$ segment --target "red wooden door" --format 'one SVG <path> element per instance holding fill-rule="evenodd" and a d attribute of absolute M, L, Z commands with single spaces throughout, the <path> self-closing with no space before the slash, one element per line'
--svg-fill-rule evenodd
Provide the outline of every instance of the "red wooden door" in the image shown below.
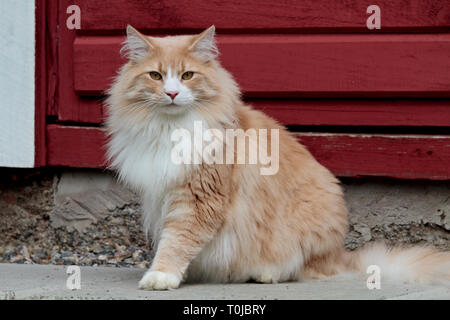
<path fill-rule="evenodd" d="M 450 6 L 443 0 L 388 1 L 381 0 L 376 3 L 381 9 L 381 30 L 367 30 L 367 1 L 331 1 L 322 0 L 288 1 L 259 0 L 241 1 L 180 0 L 142 1 L 61 0 L 56 10 L 58 18 L 57 69 L 57 87 L 55 103 L 48 108 L 47 141 L 47 164 L 78 167 L 103 167 L 104 135 L 100 125 L 103 118 L 102 97 L 116 71 L 124 61 L 120 58 L 119 51 L 126 25 L 130 24 L 149 35 L 179 34 L 197 32 L 214 24 L 218 31 L 218 42 L 222 63 L 237 79 L 249 103 L 291 127 L 319 161 L 340 176 L 384 176 L 404 178 L 450 179 Z M 81 30 L 73 31 L 65 27 L 67 16 L 66 7 L 75 3 L 81 8 Z"/>

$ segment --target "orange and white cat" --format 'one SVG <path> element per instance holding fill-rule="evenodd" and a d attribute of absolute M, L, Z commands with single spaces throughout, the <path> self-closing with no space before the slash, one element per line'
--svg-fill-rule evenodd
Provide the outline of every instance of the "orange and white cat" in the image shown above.
<path fill-rule="evenodd" d="M 450 254 L 425 247 L 387 249 L 384 245 L 373 245 L 355 252 L 349 252 L 344 249 L 344 240 L 347 230 L 347 212 L 339 182 L 326 168 L 319 164 L 298 140 L 282 126 L 262 112 L 254 110 L 242 102 L 238 86 L 229 73 L 222 68 L 217 58 L 218 52 L 214 38 L 214 26 L 198 35 L 163 37 L 146 37 L 130 26 L 127 29 L 127 39 L 122 51 L 129 61 L 121 69 L 109 92 L 107 130 L 109 134 L 108 153 L 112 168 L 116 169 L 121 180 L 139 192 L 143 200 L 143 221 L 145 232 L 150 235 L 156 250 L 151 267 L 139 283 L 141 289 L 162 289 L 177 288 L 182 281 L 243 282 L 250 280 L 267 283 L 326 277 L 348 271 L 365 273 L 367 266 L 374 264 L 380 267 L 382 276 L 399 280 L 429 282 L 450 280 Z M 175 143 L 171 138 L 174 130 L 181 129 L 192 131 L 196 121 L 200 121 L 204 128 L 229 129 L 277 129 L 279 133 L 278 146 L 279 157 L 278 172 L 272 175 L 261 175 L 260 170 L 261 164 L 175 164 L 171 159 Z"/>

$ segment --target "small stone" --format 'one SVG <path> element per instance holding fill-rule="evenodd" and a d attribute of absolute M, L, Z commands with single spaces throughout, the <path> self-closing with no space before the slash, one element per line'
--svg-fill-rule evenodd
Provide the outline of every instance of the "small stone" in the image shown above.
<path fill-rule="evenodd" d="M 37 249 L 36 251 L 35 249 L 35 255 L 41 258 L 47 257 L 48 255 L 46 251 L 41 249 Z"/>
<path fill-rule="evenodd" d="M 106 255 L 100 255 L 99 254 L 98 259 L 102 261 L 106 261 L 108 259 Z"/>
<path fill-rule="evenodd" d="M 27 231 L 23 233 L 23 237 L 26 239 L 30 237 L 33 233 L 29 231 Z"/>
<path fill-rule="evenodd" d="M 22 253 L 25 258 L 29 258 L 29 254 L 28 250 L 26 246 L 23 246 L 22 249 Z"/>
<path fill-rule="evenodd" d="M 67 257 L 71 257 L 72 255 L 72 253 L 67 251 L 63 251 L 61 254 L 62 259 L 63 258 Z"/>
<path fill-rule="evenodd" d="M 10 260 L 11 263 L 23 263 L 24 260 L 25 262 L 24 256 L 22 255 L 19 255 L 12 257 Z"/>
<path fill-rule="evenodd" d="M 117 266 L 122 267 L 129 267 L 130 265 L 126 263 L 120 261 L 120 262 L 117 263 Z"/>
<path fill-rule="evenodd" d="M 119 217 L 112 217 L 111 222 L 111 224 L 120 225 L 122 225 L 124 222 L 123 218 Z"/>
<path fill-rule="evenodd" d="M 133 254 L 133 256 L 132 254 L 133 259 L 137 259 L 141 256 L 142 252 L 142 250 L 136 250 Z"/>
<path fill-rule="evenodd" d="M 51 254 L 51 258 L 52 260 L 56 260 L 60 258 L 61 256 L 62 255 L 57 252 L 52 252 Z"/>
<path fill-rule="evenodd" d="M 142 262 L 136 265 L 137 268 L 143 269 L 147 268 L 147 264 L 146 262 Z"/>
<path fill-rule="evenodd" d="M 76 257 L 75 256 L 71 256 L 69 257 L 64 257 L 63 260 L 63 264 L 66 265 L 70 265 L 77 264 L 77 262 L 78 262 Z"/>
<path fill-rule="evenodd" d="M 116 208 L 116 207 L 113 203 L 108 201 L 106 204 L 106 206 L 108 210 L 109 211 L 111 212 L 115 210 Z"/>

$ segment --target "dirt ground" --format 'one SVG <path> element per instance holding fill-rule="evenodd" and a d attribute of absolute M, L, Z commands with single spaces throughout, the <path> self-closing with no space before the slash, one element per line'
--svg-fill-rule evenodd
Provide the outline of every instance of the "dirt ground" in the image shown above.
<path fill-rule="evenodd" d="M 81 233 L 76 230 L 69 230 L 65 227 L 54 228 L 50 222 L 50 215 L 52 211 L 55 185 L 59 172 L 52 170 L 20 170 L 0 169 L 0 262 L 23 263 L 56 264 L 61 265 L 65 264 L 123 266 L 135 266 L 143 268 L 147 267 L 150 259 L 149 246 L 141 230 L 139 207 L 135 204 L 112 212 L 102 220 L 97 221 Z"/>
<path fill-rule="evenodd" d="M 54 202 L 55 189 L 62 171 L 58 169 L 28 170 L 18 169 L 0 169 L 0 263 L 50 264 L 65 265 L 75 264 L 89 266 L 139 267 L 147 268 L 151 259 L 150 247 L 141 229 L 140 208 L 136 201 L 107 213 L 81 232 L 62 226 L 56 227 L 50 222 Z M 445 185 L 429 191 L 427 185 L 419 186 L 419 198 L 424 198 L 420 193 L 429 194 L 439 191 L 442 199 L 434 205 L 431 200 L 422 208 L 413 208 L 418 199 L 409 197 L 408 207 L 388 208 L 387 203 L 391 203 L 393 199 L 406 196 L 386 189 L 385 185 L 372 185 L 373 192 L 359 191 L 364 189 L 363 183 L 346 181 L 344 187 L 348 193 L 350 220 L 349 234 L 346 240 L 346 247 L 353 250 L 373 240 L 385 240 L 389 243 L 402 244 L 431 244 L 443 250 L 450 250 L 450 231 L 447 227 L 448 212 L 450 196 L 445 199 L 449 186 Z M 437 222 L 433 222 L 434 216 L 424 217 L 416 213 L 421 211 L 437 211 Z M 371 198 L 366 196 L 371 193 L 379 195 Z M 388 212 L 385 217 L 379 212 Z"/>

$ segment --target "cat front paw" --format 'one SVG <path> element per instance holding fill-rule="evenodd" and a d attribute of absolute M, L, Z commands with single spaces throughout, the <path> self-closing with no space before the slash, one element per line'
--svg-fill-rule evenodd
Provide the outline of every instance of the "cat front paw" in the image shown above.
<path fill-rule="evenodd" d="M 167 273 L 158 271 L 150 271 L 149 269 L 140 281 L 139 284 L 139 288 L 146 290 L 165 290 L 177 288 L 179 287 L 181 279 L 176 275 L 171 273 Z"/>

